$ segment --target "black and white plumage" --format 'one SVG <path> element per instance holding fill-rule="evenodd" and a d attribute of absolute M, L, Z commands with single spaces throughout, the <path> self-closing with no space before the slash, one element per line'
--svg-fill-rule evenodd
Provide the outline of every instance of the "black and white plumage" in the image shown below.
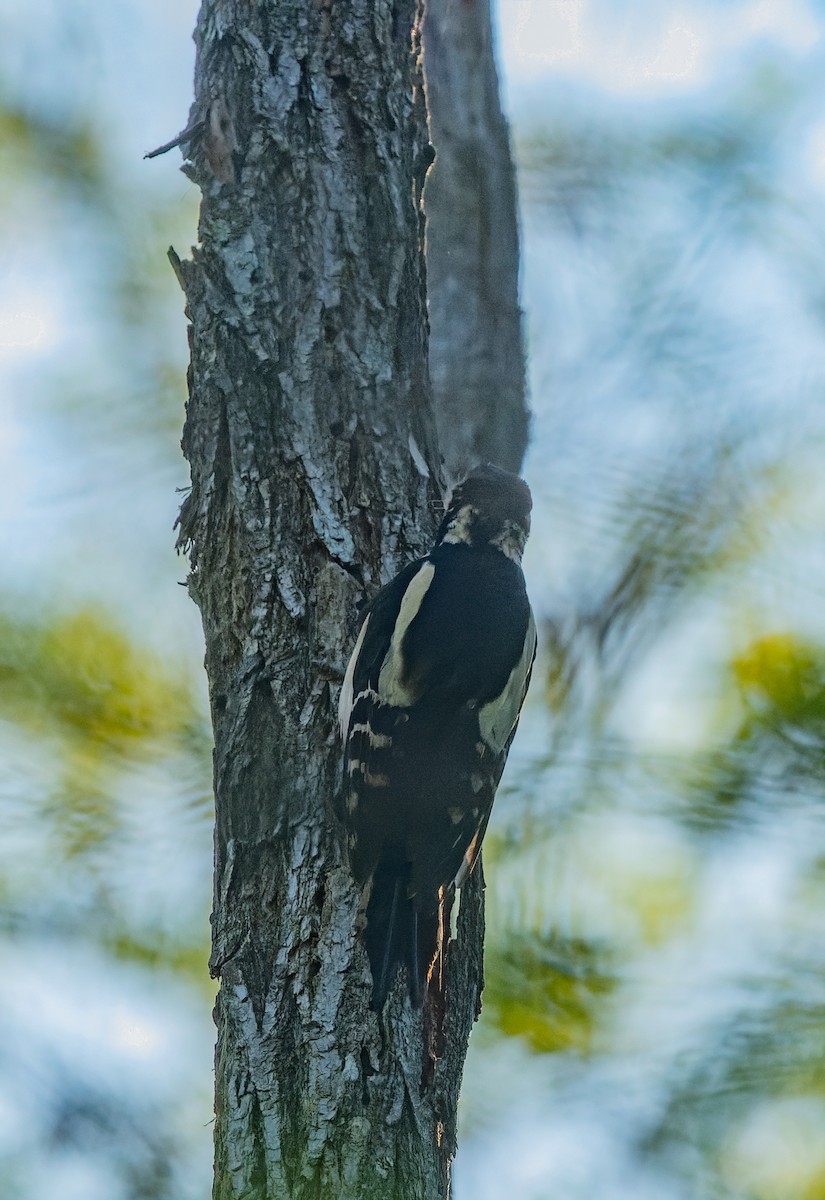
<path fill-rule="evenodd" d="M 434 960 L 442 945 L 443 902 L 474 868 L 529 681 L 537 639 L 520 563 L 530 524 L 531 496 L 526 484 L 511 473 L 487 465 L 474 471 L 455 489 L 431 553 L 405 567 L 368 605 L 344 681 L 338 712 L 346 742 L 345 793 L 352 871 L 363 888 L 366 911 L 365 939 L 374 981 L 372 1007 L 380 1011 L 400 963 L 406 965 L 412 1002 L 421 1003 Z"/>

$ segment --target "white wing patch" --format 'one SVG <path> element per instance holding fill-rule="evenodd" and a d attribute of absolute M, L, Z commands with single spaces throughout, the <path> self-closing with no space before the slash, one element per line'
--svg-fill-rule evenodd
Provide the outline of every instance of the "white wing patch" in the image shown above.
<path fill-rule="evenodd" d="M 390 645 L 379 674 L 379 691 L 382 702 L 397 707 L 409 707 L 416 702 L 416 693 L 402 682 L 405 670 L 401 647 L 406 633 L 418 612 L 435 575 L 435 565 L 431 562 L 424 562 L 411 580 L 404 593 L 395 624 Z"/>
<path fill-rule="evenodd" d="M 526 684 L 536 647 L 536 629 L 533 616 L 531 611 L 521 658 L 513 669 L 503 690 L 497 697 L 480 708 L 478 715 L 480 732 L 484 742 L 497 754 L 504 750 L 516 724 L 523 700 Z"/>
<path fill-rule="evenodd" d="M 392 738 L 388 735 L 375 732 L 367 722 L 354 723 L 350 731 L 351 735 L 359 734 L 363 734 L 366 738 L 371 748 L 375 749 L 388 748 L 392 745 Z"/>
<path fill-rule="evenodd" d="M 362 626 L 346 670 L 339 700 L 339 720 L 342 736 L 346 738 L 353 705 L 353 689 L 355 668 L 364 640 L 371 614 L 368 614 Z"/>
<path fill-rule="evenodd" d="M 458 889 L 460 889 L 468 876 L 475 857 L 480 831 L 477 831 L 466 851 L 458 871 L 454 879 L 454 886 Z"/>

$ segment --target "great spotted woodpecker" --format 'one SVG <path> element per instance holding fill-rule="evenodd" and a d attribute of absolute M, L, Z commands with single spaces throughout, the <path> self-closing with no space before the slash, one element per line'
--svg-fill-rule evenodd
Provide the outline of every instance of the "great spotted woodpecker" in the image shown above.
<path fill-rule="evenodd" d="M 531 495 L 519 477 L 490 465 L 473 471 L 453 492 L 431 553 L 405 567 L 364 609 L 360 631 L 345 676 L 338 712 L 346 745 L 345 799 L 352 872 L 364 890 L 365 940 L 373 978 L 372 1008 L 380 1012 L 399 966 L 405 964 L 412 1002 L 421 1004 L 433 964 L 442 946 L 441 918 L 444 902 L 474 869 L 529 681 L 537 637 L 520 562 L 530 525 Z"/>

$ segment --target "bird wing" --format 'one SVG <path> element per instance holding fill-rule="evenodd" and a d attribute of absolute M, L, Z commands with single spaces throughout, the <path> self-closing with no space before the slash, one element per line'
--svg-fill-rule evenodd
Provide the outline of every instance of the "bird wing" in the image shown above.
<path fill-rule="evenodd" d="M 460 887 L 476 865 L 491 812 L 494 797 L 518 724 L 522 707 L 530 682 L 536 653 L 537 639 L 535 621 L 530 610 L 522 655 L 513 670 L 505 688 L 498 698 L 482 707 L 479 713 L 479 724 L 485 748 L 480 756 L 482 764 L 489 753 L 492 758 L 485 788 L 485 803 L 466 841 L 466 848 L 454 877 L 455 886 Z M 503 745 L 500 738 L 507 731 Z"/>
<path fill-rule="evenodd" d="M 535 624 L 524 592 L 521 572 L 497 554 L 475 570 L 478 558 L 461 547 L 415 561 L 380 592 L 368 606 L 342 689 L 339 716 L 347 737 L 348 811 L 352 832 L 353 870 L 364 883 L 388 850 L 413 863 L 408 892 L 422 896 L 464 879 L 475 864 L 528 684 L 536 645 Z"/>

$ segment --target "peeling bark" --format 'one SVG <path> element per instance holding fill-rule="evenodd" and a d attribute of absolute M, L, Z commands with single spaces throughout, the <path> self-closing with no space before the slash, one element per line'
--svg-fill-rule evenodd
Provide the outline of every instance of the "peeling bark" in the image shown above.
<path fill-rule="evenodd" d="M 216 828 L 212 971 L 221 981 L 217 1003 L 215 1200 L 309 1200 L 387 1197 L 428 1200 L 448 1195 L 459 1085 L 470 1029 L 480 1007 L 484 887 L 479 869 L 465 889 L 447 970 L 448 1005 L 442 1058 L 430 1061 L 424 1011 L 410 1009 L 403 984 L 392 992 L 381 1018 L 369 1011 L 370 971 L 356 927 L 358 899 L 346 865 L 336 805 L 342 756 L 333 712 L 356 624 L 357 604 L 411 558 L 428 550 L 437 520 L 439 458 L 428 375 L 421 191 L 432 154 L 428 142 L 420 57 L 420 12 L 415 0 L 264 1 L 204 0 L 196 31 L 198 55 L 185 170 L 203 191 L 198 244 L 190 260 L 173 263 L 187 295 L 191 354 L 184 446 L 193 483 L 180 515 L 180 543 L 191 555 L 190 592 L 202 611 L 215 743 Z"/>

